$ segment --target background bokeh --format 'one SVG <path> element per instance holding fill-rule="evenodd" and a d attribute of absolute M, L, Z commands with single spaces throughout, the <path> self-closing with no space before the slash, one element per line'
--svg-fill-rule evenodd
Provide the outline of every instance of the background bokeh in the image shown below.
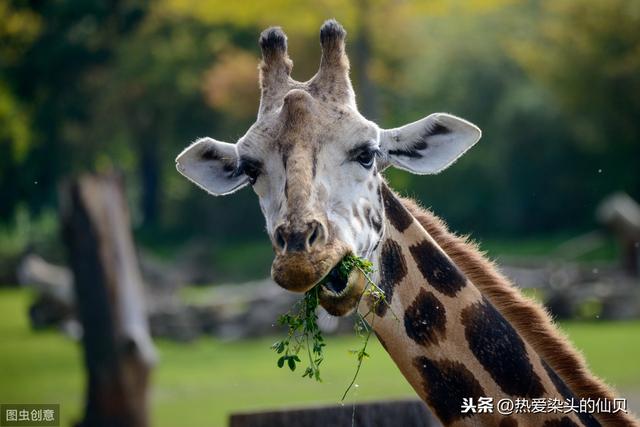
<path fill-rule="evenodd" d="M 234 143 L 254 121 L 259 99 L 257 76 L 259 31 L 271 25 L 282 25 L 288 36 L 294 78 L 305 81 L 316 72 L 320 55 L 318 31 L 323 20 L 334 16 L 348 29 L 348 51 L 360 112 L 386 128 L 396 127 L 437 111 L 451 112 L 476 124 L 484 131 L 482 141 L 442 175 L 424 178 L 391 169 L 386 175 L 394 188 L 430 206 L 458 232 L 472 234 L 492 256 L 515 253 L 527 256 L 553 252 L 559 243 L 598 227 L 594 213 L 599 202 L 610 193 L 621 191 L 640 201 L 640 2 L 633 0 L 582 1 L 578 0 L 364 0 L 272 1 L 118 0 L 0 1 L 0 285 L 14 285 L 16 260 L 30 250 L 54 262 L 65 263 L 57 216 L 57 190 L 61 179 L 82 172 L 120 170 L 125 176 L 139 250 L 170 264 L 187 250 L 197 248 L 199 264 L 206 266 L 205 283 L 238 282 L 265 277 L 269 273 L 271 250 L 255 195 L 248 189 L 228 198 L 214 198 L 195 188 L 175 171 L 174 158 L 188 143 L 204 135 Z M 26 391 L 11 395 L 7 381 L 0 378 L 0 399 L 26 398 L 39 387 L 29 366 L 47 370 L 47 361 L 33 356 L 35 365 L 21 365 L 4 352 L 13 377 Z M 190 376 L 170 372 L 159 366 L 160 399 L 177 399 L 183 386 L 186 397 L 211 393 L 201 377 L 195 390 L 179 380 Z M 41 337 L 26 330 L 26 322 L 12 317 L 0 338 L 14 337 L 18 346 L 30 340 L 36 354 Z M 3 312 L 25 317 L 28 296 L 21 291 L 3 290 Z M 48 387 L 66 390 L 61 398 L 79 413 L 81 384 L 61 385 L 65 380 L 50 378 Z M 205 371 L 210 349 L 200 342 L 197 349 L 167 347 L 169 366 L 181 350 L 202 357 L 202 363 L 193 365 Z M 640 390 L 640 374 L 626 371 L 610 380 Z M 77 354 L 65 347 L 58 363 L 78 366 Z M 593 257 L 614 262 L 617 251 L 612 243 Z M 620 355 L 622 366 L 633 357 L 640 360 L 637 346 Z M 594 346 L 607 332 L 592 339 L 583 331 L 584 346 Z M 300 382 L 273 376 L 266 380 L 294 386 Z M 206 399 L 192 402 L 191 413 L 208 404 Z M 628 329 L 636 342 L 640 331 L 637 323 Z M 173 418 L 165 413 L 154 418 L 159 425 Z M 402 384 L 389 392 L 408 393 Z M 264 387 L 239 383 L 238 388 Z M 272 356 L 264 351 L 270 370 Z"/>
<path fill-rule="evenodd" d="M 63 1 L 47 2 L 7 1 L 0 6 L 2 70 L 0 76 L 0 192 L 0 218 L 6 230 L 23 221 L 54 235 L 46 220 L 56 207 L 56 186 L 60 178 L 78 171 L 103 170 L 113 166 L 126 172 L 140 243 L 167 251 L 195 237 L 211 244 L 213 260 L 224 245 L 253 242 L 266 246 L 262 221 L 254 195 L 246 190 L 232 198 L 214 199 L 195 189 L 175 172 L 173 160 L 178 152 L 197 137 L 207 135 L 234 143 L 254 120 L 258 102 L 256 65 L 259 59 L 257 34 L 268 25 L 282 25 L 288 34 L 295 79 L 310 79 L 319 64 L 318 26 L 327 17 L 337 17 L 348 29 L 348 46 L 359 105 L 364 115 L 385 127 L 395 127 L 437 111 L 451 112 L 475 123 L 485 131 L 481 143 L 442 176 L 423 178 L 392 170 L 388 175 L 394 188 L 416 196 L 448 220 L 454 229 L 483 238 L 568 234 L 593 227 L 595 205 L 607 194 L 618 189 L 640 198 L 640 33 L 640 4 L 630 0 L 600 2 L 479 0 L 470 2 L 437 0 L 422 2 L 365 0 L 304 2 L 290 1 L 242 2 L 166 0 L 158 2 L 132 1 Z"/>

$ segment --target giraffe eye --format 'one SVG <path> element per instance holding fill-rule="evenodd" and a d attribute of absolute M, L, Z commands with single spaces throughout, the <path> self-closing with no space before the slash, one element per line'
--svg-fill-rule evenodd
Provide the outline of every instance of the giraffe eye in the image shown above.
<path fill-rule="evenodd" d="M 355 160 L 361 164 L 361 165 L 367 169 L 370 169 L 373 165 L 376 153 L 376 151 L 367 149 L 360 152 L 357 156 Z"/>
<path fill-rule="evenodd" d="M 246 160 L 242 161 L 239 167 L 239 171 L 247 176 L 250 184 L 254 185 L 261 173 L 261 165 L 259 162 Z"/>

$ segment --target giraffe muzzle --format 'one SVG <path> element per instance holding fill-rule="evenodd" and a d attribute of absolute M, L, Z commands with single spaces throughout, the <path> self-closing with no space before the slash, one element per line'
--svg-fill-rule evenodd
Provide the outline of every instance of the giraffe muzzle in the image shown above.
<path fill-rule="evenodd" d="M 276 257 L 272 266 L 272 276 L 276 283 L 285 289 L 295 292 L 306 292 L 315 287 L 319 286 L 319 303 L 330 314 L 336 316 L 344 316 L 350 314 L 359 304 L 366 286 L 366 279 L 360 271 L 355 269 L 350 273 L 347 279 L 343 278 L 339 272 L 338 267 L 345 255 L 350 252 L 344 244 L 336 244 L 331 247 L 329 252 L 324 251 L 322 255 L 315 253 L 296 252 L 291 254 L 286 253 Z"/>
<path fill-rule="evenodd" d="M 306 292 L 322 281 L 349 251 L 345 244 L 337 240 L 333 240 L 312 250 L 281 251 L 277 253 L 272 265 L 271 272 L 272 277 L 277 284 L 285 289 L 294 292 Z"/>

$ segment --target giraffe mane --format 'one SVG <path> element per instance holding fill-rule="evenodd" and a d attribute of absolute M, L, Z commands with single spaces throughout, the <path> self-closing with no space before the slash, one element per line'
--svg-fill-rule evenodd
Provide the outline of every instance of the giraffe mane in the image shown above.
<path fill-rule="evenodd" d="M 398 196 L 402 203 L 469 279 L 491 302 L 545 361 L 562 379 L 578 398 L 614 399 L 614 391 L 604 381 L 591 373 L 583 355 L 573 347 L 566 335 L 557 328 L 548 312 L 541 304 L 524 296 L 499 270 L 495 263 L 490 260 L 468 236 L 460 236 L 450 231 L 445 223 L 431 211 L 420 206 L 414 200 Z M 597 413 L 593 415 L 605 425 L 626 426 L 640 426 L 630 414 L 618 413 Z"/>

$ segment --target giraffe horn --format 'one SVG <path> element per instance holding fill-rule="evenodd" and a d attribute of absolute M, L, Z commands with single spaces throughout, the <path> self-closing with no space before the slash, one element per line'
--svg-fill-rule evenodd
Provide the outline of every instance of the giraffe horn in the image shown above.
<path fill-rule="evenodd" d="M 287 53 L 287 37 L 280 27 L 270 27 L 262 32 L 259 39 L 259 43 L 262 53 L 262 60 L 259 67 L 260 73 L 260 85 L 262 94 L 261 99 L 260 112 L 265 112 L 272 108 L 275 100 L 281 97 L 289 88 L 290 75 L 293 65 Z"/>
<path fill-rule="evenodd" d="M 353 91 L 349 77 L 349 60 L 346 54 L 345 45 L 346 32 L 340 23 L 333 19 L 324 22 L 320 30 L 320 41 L 322 49 L 322 56 L 319 71 L 313 79 L 313 84 L 317 86 L 319 90 L 342 100 L 353 98 Z"/>

